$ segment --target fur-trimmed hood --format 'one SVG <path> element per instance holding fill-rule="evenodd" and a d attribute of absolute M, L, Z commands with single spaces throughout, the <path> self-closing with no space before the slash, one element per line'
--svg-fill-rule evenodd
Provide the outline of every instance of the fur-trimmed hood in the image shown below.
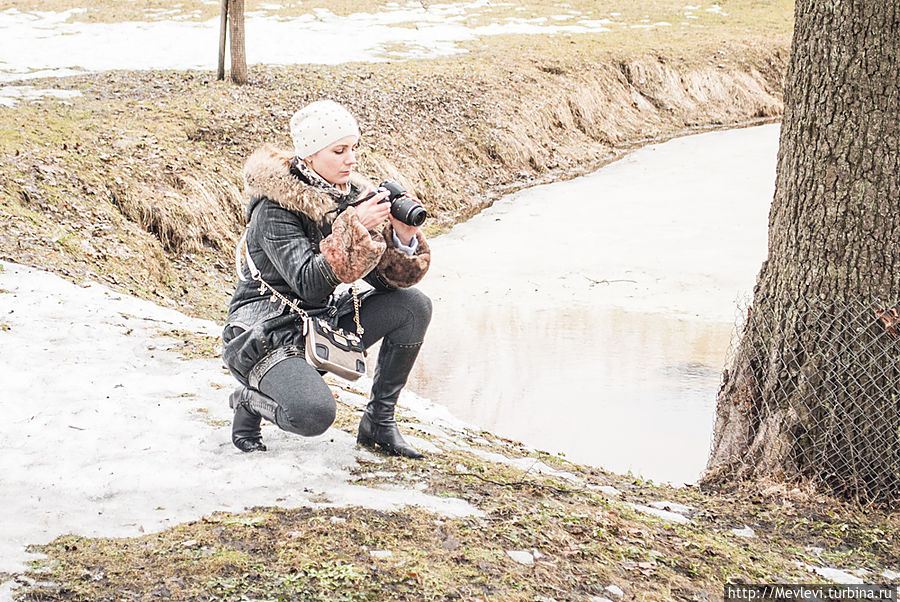
<path fill-rule="evenodd" d="M 322 220 L 327 212 L 337 207 L 337 202 L 324 190 L 308 184 L 292 173 L 291 164 L 293 153 L 270 145 L 265 145 L 254 152 L 245 163 L 243 170 L 245 193 L 249 198 L 248 217 L 259 198 L 264 197 L 270 199 L 285 209 L 303 214 L 318 222 Z M 366 178 L 354 173 L 350 179 L 351 190 L 345 198 L 351 201 L 371 184 Z"/>

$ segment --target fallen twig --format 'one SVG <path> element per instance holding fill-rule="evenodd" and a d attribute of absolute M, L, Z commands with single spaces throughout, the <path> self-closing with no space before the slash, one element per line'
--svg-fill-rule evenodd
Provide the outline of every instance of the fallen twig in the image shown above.
<path fill-rule="evenodd" d="M 615 279 L 609 280 L 611 279 L 596 280 L 587 276 L 583 276 L 593 284 L 607 284 L 625 282 L 632 283 L 636 283 L 636 280 L 626 279 Z"/>

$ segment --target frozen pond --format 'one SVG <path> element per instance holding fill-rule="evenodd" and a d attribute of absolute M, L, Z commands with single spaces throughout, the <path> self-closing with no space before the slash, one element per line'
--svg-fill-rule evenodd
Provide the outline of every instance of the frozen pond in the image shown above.
<path fill-rule="evenodd" d="M 716 394 L 739 303 L 749 295 L 766 252 L 767 218 L 774 187 L 778 125 L 696 135 L 645 148 L 584 178 L 529 189 L 507 198 L 433 242 L 434 264 L 422 287 L 435 300 L 435 316 L 411 384 L 416 393 L 446 405 L 462 419 L 546 451 L 564 452 L 569 459 L 662 481 L 692 482 L 704 468 L 712 427 Z"/>

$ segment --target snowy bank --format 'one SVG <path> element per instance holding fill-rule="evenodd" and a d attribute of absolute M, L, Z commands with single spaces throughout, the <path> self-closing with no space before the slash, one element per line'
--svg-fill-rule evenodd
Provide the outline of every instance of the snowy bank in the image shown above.
<path fill-rule="evenodd" d="M 373 463 L 381 458 L 356 447 L 352 435 L 333 428 L 319 438 L 303 439 L 266 425 L 263 433 L 271 451 L 264 454 L 242 454 L 230 444 L 230 412 L 226 399 L 235 383 L 218 359 L 181 359 L 176 351 L 167 350 L 175 341 L 164 333 L 179 330 L 215 336 L 220 327 L 93 284 L 76 285 L 50 274 L 9 263 L 0 263 L 0 339 L 3 351 L 0 379 L 4 420 L 0 424 L 0 504 L 5 510 L 0 528 L 0 572 L 20 571 L 28 557 L 24 546 L 45 543 L 66 532 L 89 536 L 128 536 L 165 528 L 219 510 L 238 512 L 250 506 L 355 505 L 381 510 L 414 504 L 451 517 L 479 513 L 475 508 L 455 498 L 439 498 L 401 487 L 374 489 L 351 484 L 349 470 L 360 459 Z M 342 400 L 358 407 L 365 401 L 360 396 L 341 391 Z M 430 405 L 418 402 L 415 415 L 427 421 Z"/>

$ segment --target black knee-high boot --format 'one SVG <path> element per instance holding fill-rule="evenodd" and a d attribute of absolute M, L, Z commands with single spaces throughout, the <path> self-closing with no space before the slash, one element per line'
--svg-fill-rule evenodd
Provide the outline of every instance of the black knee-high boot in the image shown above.
<path fill-rule="evenodd" d="M 372 397 L 360 422 L 357 441 L 361 445 L 372 448 L 377 444 L 388 453 L 392 455 L 399 455 L 419 460 L 424 457 L 419 451 L 404 441 L 398 429 L 394 414 L 395 407 L 401 390 L 405 385 L 422 343 L 414 345 L 399 345 L 383 338 L 375 370 L 372 392 Z"/>
<path fill-rule="evenodd" d="M 232 429 L 232 443 L 243 452 L 266 451 L 266 446 L 262 443 L 260 423 L 263 417 L 276 423 L 276 412 L 278 407 L 275 401 L 259 392 L 242 386 L 230 395 L 229 406 L 235 410 Z"/>

